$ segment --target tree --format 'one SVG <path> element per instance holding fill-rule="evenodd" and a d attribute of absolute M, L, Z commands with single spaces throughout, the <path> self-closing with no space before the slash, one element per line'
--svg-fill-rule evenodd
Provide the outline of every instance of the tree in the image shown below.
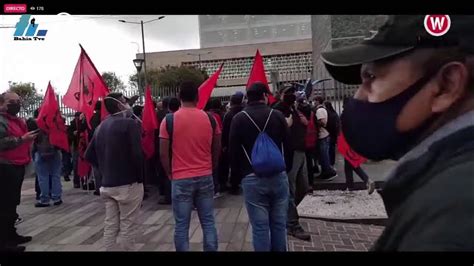
<path fill-rule="evenodd" d="M 114 72 L 103 72 L 102 75 L 102 79 L 103 77 L 104 81 L 108 87 L 111 92 L 121 90 L 123 90 L 125 87 L 124 83 L 117 76 Z"/>
<path fill-rule="evenodd" d="M 23 109 L 26 113 L 27 114 L 32 113 L 37 107 L 38 109 L 41 104 L 43 96 L 39 95 L 33 83 L 13 82 L 10 85 L 10 91 L 15 93 L 18 94 L 22 101 L 21 102 Z"/>
<path fill-rule="evenodd" d="M 169 65 L 160 69 L 153 69 L 147 72 L 147 76 L 148 84 L 155 88 L 176 88 L 184 81 L 191 81 L 200 84 L 205 81 L 209 77 L 206 71 L 202 69 L 198 69 L 194 67 L 182 66 L 169 66 Z M 137 74 L 135 74 L 130 76 L 129 81 L 130 86 L 137 88 Z M 140 81 L 144 80 L 144 74 L 142 71 L 140 74 Z"/>

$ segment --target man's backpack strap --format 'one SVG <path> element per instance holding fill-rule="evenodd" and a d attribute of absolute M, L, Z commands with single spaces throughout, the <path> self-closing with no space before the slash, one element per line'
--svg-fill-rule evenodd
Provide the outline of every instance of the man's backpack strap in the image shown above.
<path fill-rule="evenodd" d="M 205 113 L 207 114 L 211 124 L 213 133 L 212 134 L 213 137 L 215 133 L 216 123 L 217 125 L 216 121 L 211 113 L 207 112 Z"/>
<path fill-rule="evenodd" d="M 168 113 L 165 118 L 166 120 L 166 128 L 169 138 L 169 153 L 170 169 L 173 169 L 171 168 L 172 164 L 172 149 L 173 131 L 174 121 L 174 117 L 173 113 Z"/>

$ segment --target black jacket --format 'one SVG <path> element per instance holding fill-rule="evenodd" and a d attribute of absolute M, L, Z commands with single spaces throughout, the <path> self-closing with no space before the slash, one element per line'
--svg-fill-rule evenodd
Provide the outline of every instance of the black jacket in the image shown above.
<path fill-rule="evenodd" d="M 452 130 L 453 126 L 444 127 L 446 136 L 439 138 L 434 138 L 435 134 L 440 136 L 439 131 L 432 135 L 430 141 L 421 147 L 417 147 L 417 153 L 411 152 L 402 159 L 399 165 L 389 178 L 381 193 L 389 217 L 387 225 L 383 233 L 372 249 L 376 251 L 474 251 L 474 124 L 471 119 L 470 125 L 460 130 Z"/>
<path fill-rule="evenodd" d="M 102 175 L 102 185 L 105 187 L 113 187 L 126 185 L 138 182 L 142 182 L 143 178 L 142 167 L 143 169 L 144 158 L 141 143 L 141 127 L 138 122 L 130 118 L 126 118 L 112 115 L 105 119 L 96 130 L 93 138 L 86 151 L 85 156 L 86 160 L 90 162 L 93 166 L 97 167 Z"/>
<path fill-rule="evenodd" d="M 305 140 L 307 128 L 304 124 L 300 121 L 298 112 L 294 108 L 290 107 L 284 102 L 278 102 L 273 108 L 283 113 L 288 118 L 291 114 L 293 119 L 293 123 L 290 129 L 290 146 L 293 151 L 305 151 L 306 149 Z"/>
<path fill-rule="evenodd" d="M 236 114 L 243 110 L 243 106 L 241 105 L 236 105 L 231 107 L 229 111 L 225 114 L 223 121 L 222 140 L 222 148 L 228 148 L 229 144 L 229 136 L 231 124 L 232 120 Z"/>
<path fill-rule="evenodd" d="M 254 144 L 259 132 L 255 126 L 245 114 L 241 112 L 235 115 L 232 121 L 231 125 L 229 141 L 229 152 L 231 168 L 231 172 L 238 173 L 241 178 L 242 178 L 254 172 L 242 148 L 242 144 L 250 156 Z M 292 159 L 293 155 L 291 150 L 289 147 L 289 130 L 285 119 L 281 112 L 274 110 L 269 121 L 265 131 L 280 149 L 283 142 L 284 156 L 288 172 L 292 166 Z M 259 127 L 262 131 L 266 121 L 271 110 L 271 108 L 262 103 L 250 103 L 244 110 L 249 114 Z"/>

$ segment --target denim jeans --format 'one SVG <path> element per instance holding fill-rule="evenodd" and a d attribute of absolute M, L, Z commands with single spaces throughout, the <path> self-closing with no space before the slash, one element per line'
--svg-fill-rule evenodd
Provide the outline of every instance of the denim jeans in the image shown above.
<path fill-rule="evenodd" d="M 318 140 L 319 152 L 319 161 L 321 165 L 322 170 L 322 174 L 332 174 L 336 171 L 331 167 L 330 162 L 329 152 L 330 144 L 330 138 L 328 135 L 328 137 L 321 139 Z"/>
<path fill-rule="evenodd" d="M 242 181 L 242 185 L 247 211 L 252 228 L 253 244 L 255 251 L 287 251 L 287 239 L 286 228 L 289 192 L 289 185 L 287 173 L 283 172 L 272 177 L 258 177 L 253 174 L 246 176 Z"/>
<path fill-rule="evenodd" d="M 38 179 L 41 192 L 40 197 L 40 202 L 45 204 L 49 204 L 51 198 L 55 202 L 61 200 L 62 193 L 61 176 L 61 164 L 62 164 L 60 152 L 58 151 L 52 158 L 46 159 L 41 158 L 40 154 L 35 152 L 34 159 L 36 172 L 38 176 Z M 51 179 L 51 191 L 50 188 L 50 177 Z"/>
<path fill-rule="evenodd" d="M 214 207 L 214 192 L 213 175 L 207 176 L 172 180 L 172 204 L 175 221 L 175 230 L 174 239 L 176 251 L 189 251 L 189 228 L 193 203 L 196 206 L 203 233 L 203 251 L 218 251 L 217 231 L 215 226 Z"/>

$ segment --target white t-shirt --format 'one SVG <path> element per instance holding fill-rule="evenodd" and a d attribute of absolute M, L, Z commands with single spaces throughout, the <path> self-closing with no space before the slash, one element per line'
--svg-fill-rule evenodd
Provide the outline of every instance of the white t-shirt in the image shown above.
<path fill-rule="evenodd" d="M 326 126 L 328 118 L 328 114 L 326 109 L 324 108 L 319 107 L 316 112 L 316 116 L 317 120 L 321 120 L 321 118 L 324 125 L 325 126 Z M 318 138 L 321 139 L 326 138 L 328 135 L 329 137 L 329 133 L 324 127 L 320 127 L 319 129 L 319 133 Z"/>

